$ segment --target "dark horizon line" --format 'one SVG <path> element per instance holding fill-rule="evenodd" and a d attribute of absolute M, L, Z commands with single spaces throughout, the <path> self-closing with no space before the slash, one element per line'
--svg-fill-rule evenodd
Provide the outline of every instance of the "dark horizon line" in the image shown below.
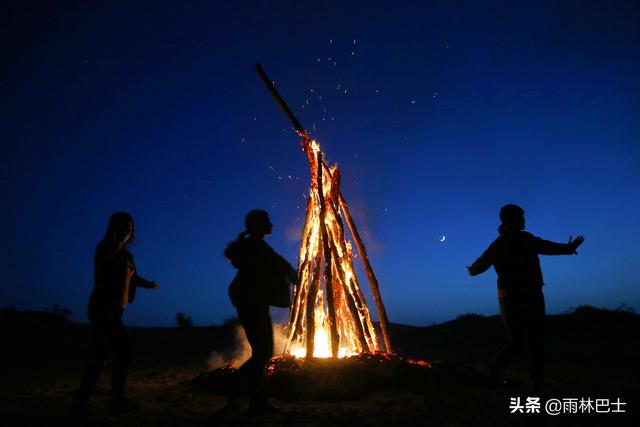
<path fill-rule="evenodd" d="M 623 303 L 612 309 L 585 304 L 573 306 L 566 310 L 561 312 L 552 314 L 546 313 L 545 317 L 570 315 L 591 310 L 599 312 L 625 313 L 631 315 L 640 316 L 634 307 Z M 72 324 L 84 326 L 89 326 L 89 322 L 78 322 L 71 319 L 60 312 L 56 312 L 52 309 L 28 309 L 20 310 L 12 305 L 0 307 L 0 315 L 12 313 L 17 314 L 23 313 L 28 314 L 43 314 L 55 316 Z M 391 321 L 389 323 L 397 326 L 401 326 L 419 328 L 427 328 L 441 325 L 470 318 L 477 319 L 486 319 L 499 317 L 499 313 L 496 313 L 487 315 L 476 312 L 468 312 L 457 315 L 449 320 L 438 322 L 433 322 L 428 325 L 420 325 L 400 323 Z M 226 319 L 221 323 L 217 324 L 199 325 L 193 324 L 186 328 L 186 329 L 205 328 L 220 328 L 237 322 L 237 317 L 233 316 Z M 150 329 L 154 328 L 159 329 L 184 329 L 177 325 L 167 326 L 143 326 L 129 325 L 129 327 L 142 329 L 145 328 Z M 375 326 L 379 329 L 379 321 L 371 319 Z"/>

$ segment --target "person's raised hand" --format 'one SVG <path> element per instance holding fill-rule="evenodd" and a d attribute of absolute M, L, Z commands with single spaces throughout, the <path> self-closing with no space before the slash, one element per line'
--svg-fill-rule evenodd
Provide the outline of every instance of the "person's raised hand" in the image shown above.
<path fill-rule="evenodd" d="M 572 253 L 577 254 L 577 249 L 584 241 L 585 240 L 583 236 L 579 236 L 572 240 L 572 236 L 570 236 L 568 244 L 569 244 L 572 249 Z"/>

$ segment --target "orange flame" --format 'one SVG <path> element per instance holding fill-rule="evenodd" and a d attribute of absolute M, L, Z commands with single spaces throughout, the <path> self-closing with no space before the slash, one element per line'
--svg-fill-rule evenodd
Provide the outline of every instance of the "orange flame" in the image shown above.
<path fill-rule="evenodd" d="M 317 155 L 320 150 L 320 145 L 306 134 L 299 134 L 303 138 L 302 146 L 307 155 L 311 169 L 312 181 L 307 208 L 307 215 L 303 231 L 298 264 L 299 279 L 294 292 L 289 324 L 290 332 L 285 352 L 297 357 L 308 357 L 306 338 L 309 319 L 313 319 L 314 334 L 313 357 L 332 357 L 332 351 L 328 299 L 326 295 L 327 289 L 332 289 L 333 308 L 335 312 L 335 327 L 338 333 L 338 357 L 344 357 L 365 352 L 374 352 L 380 350 L 375 330 L 371 321 L 369 312 L 353 269 L 351 242 L 346 240 L 340 205 L 337 201 L 339 174 L 336 166 L 328 167 L 317 164 Z M 331 252 L 331 286 L 327 287 L 327 272 L 322 276 L 324 250 L 320 225 L 321 211 L 319 190 L 321 191 L 325 205 L 324 223 Z M 317 285 L 317 293 L 312 307 L 308 307 L 308 294 L 314 290 Z M 318 169 L 322 174 L 322 189 L 318 188 L 317 179 Z M 313 310 L 313 316 L 307 315 L 307 310 Z"/>

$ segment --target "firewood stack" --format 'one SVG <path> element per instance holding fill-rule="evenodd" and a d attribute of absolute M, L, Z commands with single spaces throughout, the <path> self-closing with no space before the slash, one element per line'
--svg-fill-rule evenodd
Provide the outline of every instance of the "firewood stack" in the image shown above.
<path fill-rule="evenodd" d="M 388 322 L 376 277 L 370 264 L 366 250 L 340 189 L 340 172 L 336 166 L 328 167 L 318 144 L 310 138 L 278 93 L 260 65 L 256 64 L 257 71 L 276 102 L 289 118 L 301 139 L 301 144 L 310 166 L 311 178 L 310 196 L 307 201 L 306 212 L 298 263 L 298 280 L 294 287 L 289 326 L 289 336 L 284 353 L 307 357 L 340 357 L 365 352 L 373 352 L 381 350 L 360 285 L 354 271 L 352 247 L 345 235 L 343 217 L 346 222 L 363 264 L 376 304 L 386 351 L 391 353 L 391 344 L 388 329 Z"/>

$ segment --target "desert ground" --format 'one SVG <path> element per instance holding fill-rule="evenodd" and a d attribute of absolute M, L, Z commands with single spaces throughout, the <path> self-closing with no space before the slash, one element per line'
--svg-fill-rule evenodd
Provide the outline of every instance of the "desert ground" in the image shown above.
<path fill-rule="evenodd" d="M 129 328 L 136 352 L 128 385 L 128 395 L 142 404 L 141 410 L 116 415 L 108 411 L 109 385 L 109 366 L 105 369 L 89 410 L 79 413 L 70 409 L 86 356 L 91 332 L 89 325 L 70 322 L 61 316 L 46 312 L 3 310 L 0 320 L 3 339 L 0 405 L 2 425 L 43 425 L 204 426 L 260 425 L 267 426 L 351 426 L 584 425 L 636 425 L 640 392 L 638 363 L 640 316 L 626 310 L 605 310 L 581 306 L 572 313 L 546 316 L 546 398 L 582 398 L 620 400 L 626 403 L 623 413 L 568 414 L 553 416 L 542 414 L 510 414 L 510 398 L 520 397 L 523 402 L 531 395 L 527 372 L 528 360 L 525 354 L 515 361 L 506 385 L 498 386 L 489 381 L 487 363 L 506 340 L 498 316 L 465 315 L 446 323 L 425 327 L 392 324 L 391 333 L 399 357 L 390 359 L 380 356 L 335 360 L 319 359 L 282 364 L 269 376 L 267 386 L 273 404 L 279 407 L 279 412 L 257 416 L 246 411 L 246 400 L 241 407 L 229 411 L 224 396 L 224 386 L 228 368 L 213 369 L 238 352 L 237 326 L 232 321 L 220 326 L 177 328 Z M 408 363 L 408 359 L 429 361 L 430 367 Z"/>

